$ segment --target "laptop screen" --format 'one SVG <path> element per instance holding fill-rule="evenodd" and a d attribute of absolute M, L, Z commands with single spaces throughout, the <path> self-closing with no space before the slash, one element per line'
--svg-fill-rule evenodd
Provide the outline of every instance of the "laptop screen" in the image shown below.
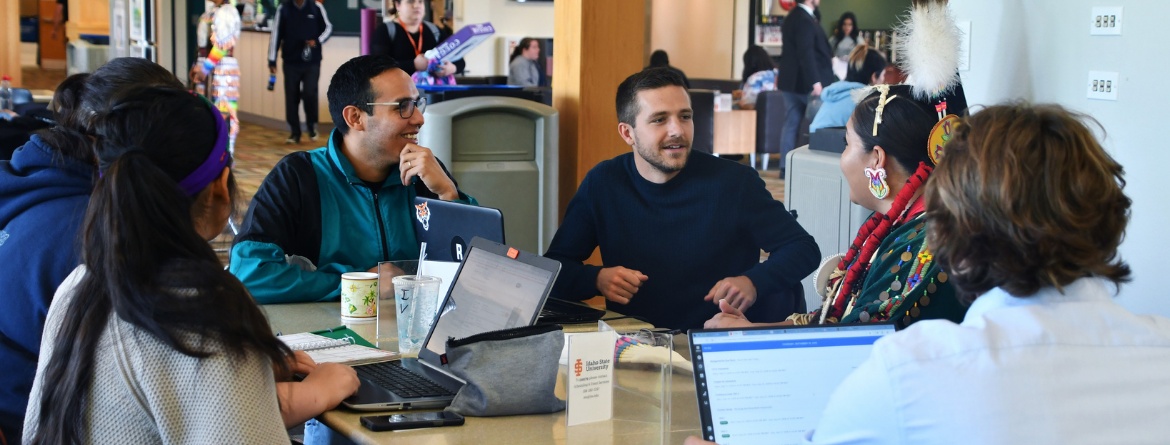
<path fill-rule="evenodd" d="M 471 249 L 450 290 L 447 302 L 424 348 L 438 355 L 444 354 L 448 337 L 459 339 L 481 333 L 530 325 L 541 307 L 546 290 L 556 273 L 482 249 Z"/>
<path fill-rule="evenodd" d="M 868 324 L 852 326 L 765 328 L 724 331 L 691 331 L 692 358 L 695 365 L 695 379 L 704 439 L 726 445 L 801 443 L 805 433 L 816 427 L 832 392 L 848 375 L 869 357 L 874 341 L 895 331 L 893 324 Z"/>

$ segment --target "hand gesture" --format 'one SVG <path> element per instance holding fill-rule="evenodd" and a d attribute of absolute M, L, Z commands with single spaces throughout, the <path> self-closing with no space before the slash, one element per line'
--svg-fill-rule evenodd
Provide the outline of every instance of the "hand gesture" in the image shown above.
<path fill-rule="evenodd" d="M 728 328 L 739 327 L 750 327 L 754 325 L 744 316 L 742 312 L 728 304 L 726 300 L 719 300 L 719 307 L 722 312 L 716 315 L 704 323 L 704 329 Z"/>
<path fill-rule="evenodd" d="M 607 300 L 622 304 L 628 304 L 633 295 L 637 293 L 642 283 L 648 279 L 647 276 L 638 271 L 619 266 L 616 267 L 604 268 L 599 272 L 596 282 L 597 288 Z"/>
<path fill-rule="evenodd" d="M 424 55 L 420 54 L 413 60 L 416 71 L 425 71 L 429 63 L 429 59 L 427 59 Z"/>
<path fill-rule="evenodd" d="M 739 276 L 726 278 L 717 282 L 704 298 L 705 301 L 711 301 L 717 305 L 722 300 L 726 300 L 733 307 L 741 312 L 745 311 L 753 305 L 757 297 L 757 293 L 753 283 L 745 276 Z"/>
<path fill-rule="evenodd" d="M 430 149 L 408 142 L 399 155 L 399 166 L 402 184 L 406 186 L 410 184 L 411 179 L 416 175 L 424 183 L 429 190 L 439 196 L 442 200 L 451 201 L 459 198 L 458 191 L 453 181 L 445 173 Z"/>

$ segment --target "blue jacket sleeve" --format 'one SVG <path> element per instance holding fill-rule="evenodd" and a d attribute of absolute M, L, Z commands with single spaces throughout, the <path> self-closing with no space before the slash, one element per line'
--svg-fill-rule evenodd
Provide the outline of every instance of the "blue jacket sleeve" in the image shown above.
<path fill-rule="evenodd" d="M 809 275 L 819 265 L 820 251 L 813 237 L 807 233 L 785 208 L 783 204 L 773 198 L 758 175 L 745 176 L 738 212 L 743 225 L 750 233 L 754 241 L 765 251 L 769 253 L 769 258 L 748 270 L 744 275 L 751 279 L 759 295 L 776 294 Z"/>
<path fill-rule="evenodd" d="M 596 286 L 597 276 L 602 267 L 582 263 L 590 257 L 598 246 L 597 231 L 589 196 L 590 178 L 588 174 L 568 206 L 562 223 L 556 232 L 544 256 L 561 262 L 562 268 L 552 290 L 552 296 L 568 300 L 582 300 L 601 295 Z"/>
<path fill-rule="evenodd" d="M 290 264 L 286 259 L 284 250 L 277 244 L 249 241 L 243 241 L 233 246 L 231 254 L 230 271 L 240 279 L 260 304 L 268 304 L 325 301 L 338 298 L 340 293 L 341 274 L 356 271 L 366 271 L 352 266 L 331 263 L 318 266 L 314 272 L 303 270 L 299 266 Z"/>
<path fill-rule="evenodd" d="M 262 183 L 254 197 L 232 248 L 229 269 L 240 280 L 260 304 L 320 301 L 339 297 L 340 274 L 365 269 L 343 264 L 319 264 L 321 236 L 320 200 L 316 174 L 306 153 L 299 152 L 287 156 L 278 163 Z M 317 266 L 315 271 L 308 271 L 287 261 L 286 255 L 303 257 Z"/>

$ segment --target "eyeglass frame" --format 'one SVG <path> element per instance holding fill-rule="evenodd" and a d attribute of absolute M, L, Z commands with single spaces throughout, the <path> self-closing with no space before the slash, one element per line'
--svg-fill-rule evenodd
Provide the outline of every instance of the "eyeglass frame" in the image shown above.
<path fill-rule="evenodd" d="M 367 106 L 382 105 L 392 105 L 398 107 L 399 114 L 402 119 L 408 119 L 412 117 L 415 109 L 421 113 L 425 113 L 425 109 L 427 105 L 427 101 L 425 96 L 421 96 L 416 99 L 396 102 L 374 103 L 366 103 Z M 410 114 L 404 116 L 402 104 L 409 103 L 413 104 L 412 110 Z"/>

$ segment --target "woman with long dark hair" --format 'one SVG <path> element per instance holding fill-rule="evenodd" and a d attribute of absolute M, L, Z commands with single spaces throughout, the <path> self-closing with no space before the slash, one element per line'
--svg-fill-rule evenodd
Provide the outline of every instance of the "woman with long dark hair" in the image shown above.
<path fill-rule="evenodd" d="M 845 12 L 840 17 L 829 40 L 829 44 L 832 50 L 832 56 L 843 60 L 848 58 L 856 45 L 863 43 L 859 36 L 859 29 L 855 15 L 851 12 Z"/>
<path fill-rule="evenodd" d="M 743 94 L 739 102 L 740 107 L 744 109 L 753 109 L 759 92 L 776 90 L 776 80 L 777 72 L 775 64 L 765 49 L 756 45 L 751 45 L 745 52 L 743 56 L 744 68 L 742 73 L 743 85 Z"/>
<path fill-rule="evenodd" d="M 262 312 L 239 281 L 224 269 L 207 241 L 221 233 L 232 213 L 235 190 L 227 147 L 227 124 L 214 105 L 190 93 L 172 88 L 147 88 L 113 98 L 107 112 L 95 117 L 90 124 L 100 173 L 87 210 L 81 235 L 83 263 L 60 286 L 49 309 L 23 433 L 25 444 L 197 442 L 202 443 L 288 443 L 281 408 L 304 402 L 278 399 L 275 381 L 305 367 L 291 362 L 292 352 L 273 335 Z M 334 390 L 303 396 L 334 396 L 323 403 L 338 402 L 358 388 L 351 367 L 325 363 L 309 374 L 304 383 Z"/>
<path fill-rule="evenodd" d="M 957 300 L 947 275 L 934 260 L 923 233 L 927 225 L 922 189 L 940 155 L 931 149 L 931 135 L 939 121 L 930 104 L 914 100 L 910 87 L 878 85 L 856 107 L 846 126 L 846 151 L 841 155 L 840 166 L 849 187 L 850 201 L 875 212 L 861 228 L 847 252 L 827 258 L 817 274 L 816 286 L 823 299 L 822 306 L 807 314 L 795 314 L 777 325 L 791 325 L 895 321 L 903 327 L 922 319 L 947 319 L 960 322 L 967 308 Z M 707 322 L 706 327 L 730 327 L 753 325 L 739 312 L 725 303 L 720 305 L 723 312 Z"/>
<path fill-rule="evenodd" d="M 85 130 L 95 115 L 103 112 L 110 97 L 131 88 L 156 85 L 182 88 L 182 84 L 167 70 L 145 59 L 116 58 L 89 74 L 76 74 L 65 79 L 57 88 L 51 106 L 55 126 L 31 136 L 30 140 L 15 151 L 10 161 L 0 161 L 0 244 L 3 258 L 11 258 L 0 270 L 0 289 L 4 289 L 4 309 L 0 311 L 0 363 L 4 364 L 5 372 L 0 373 L 0 429 L 10 444 L 18 442 L 34 377 L 45 317 L 56 289 L 80 262 L 77 235 L 97 175 L 92 143 Z"/>

